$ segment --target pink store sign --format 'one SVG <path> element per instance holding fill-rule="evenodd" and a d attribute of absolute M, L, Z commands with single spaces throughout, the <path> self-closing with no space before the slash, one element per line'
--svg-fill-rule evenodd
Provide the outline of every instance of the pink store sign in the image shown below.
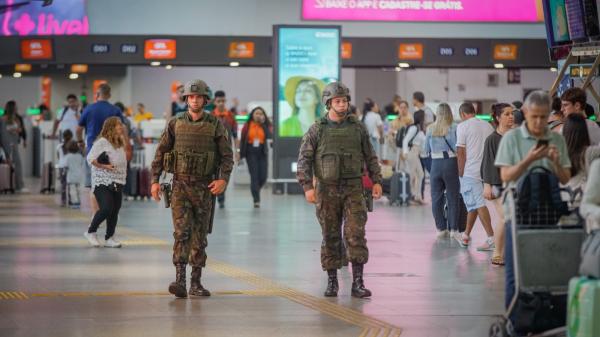
<path fill-rule="evenodd" d="M 302 0 L 302 19 L 307 20 L 369 21 L 428 22 L 543 22 L 543 14 L 540 0 Z"/>
<path fill-rule="evenodd" d="M 36 1 L 14 0 L 0 0 L 0 36 L 55 35 L 89 35 L 89 25 L 88 18 L 86 14 L 86 0 L 59 0 L 49 1 L 40 0 Z"/>

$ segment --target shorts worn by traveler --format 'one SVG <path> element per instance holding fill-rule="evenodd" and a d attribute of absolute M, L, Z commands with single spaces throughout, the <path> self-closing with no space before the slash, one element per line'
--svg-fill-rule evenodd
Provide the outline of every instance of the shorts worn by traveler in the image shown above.
<path fill-rule="evenodd" d="M 188 263 L 192 266 L 192 283 L 190 289 L 190 295 L 210 296 L 210 293 L 200 285 L 201 268 L 206 264 L 206 251 L 208 230 L 212 214 L 213 194 L 210 186 L 218 180 L 228 183 L 233 167 L 233 153 L 227 130 L 214 116 L 202 111 L 201 106 L 196 113 L 187 112 L 170 119 L 161 137 L 152 166 L 153 186 L 158 183 L 162 172 L 174 173 L 171 204 L 174 232 L 173 262 L 177 270 L 177 281 L 171 284 L 170 291 L 178 297 L 186 297 L 185 286 L 185 268 Z M 201 81 L 192 81 L 185 85 L 184 96 L 205 96 L 204 105 L 207 101 L 206 84 Z M 190 109 L 196 104 L 192 103 Z"/>
<path fill-rule="evenodd" d="M 382 179 L 377 157 L 370 142 L 367 128 L 355 117 L 335 110 L 335 102 L 329 103 L 336 97 L 350 97 L 346 87 L 339 83 L 335 82 L 328 85 L 324 90 L 323 99 L 330 110 L 328 115 L 315 122 L 303 137 L 300 149 L 297 170 L 297 179 L 305 191 L 315 189 L 316 213 L 322 229 L 321 262 L 323 270 L 327 270 L 329 275 L 329 284 L 325 296 L 337 296 L 337 269 L 341 268 L 345 259 L 349 260 L 353 266 L 353 297 L 367 297 L 371 294 L 364 286 L 362 280 L 362 267 L 368 260 L 368 252 L 365 235 L 365 227 L 367 219 L 367 211 L 361 179 L 365 166 L 374 184 L 380 184 Z M 343 116 L 337 122 L 330 119 L 332 112 Z M 313 186 L 313 176 L 316 177 L 316 186 Z"/>

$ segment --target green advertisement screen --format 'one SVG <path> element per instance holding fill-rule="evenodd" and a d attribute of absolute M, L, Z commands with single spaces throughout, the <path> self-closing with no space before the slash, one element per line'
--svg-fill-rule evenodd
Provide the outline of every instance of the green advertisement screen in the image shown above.
<path fill-rule="evenodd" d="M 340 78 L 340 32 L 339 28 L 319 27 L 279 27 L 277 91 L 278 115 L 277 113 L 278 136 L 287 138 L 302 137 L 315 120 L 325 114 L 325 108 L 321 101 L 321 94 L 326 84 L 336 81 Z"/>

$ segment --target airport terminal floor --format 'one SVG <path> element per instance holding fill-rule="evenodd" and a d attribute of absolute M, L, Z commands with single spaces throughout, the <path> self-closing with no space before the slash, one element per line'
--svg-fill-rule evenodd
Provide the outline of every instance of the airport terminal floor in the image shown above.
<path fill-rule="evenodd" d="M 465 337 L 486 336 L 490 325 L 503 312 L 504 270 L 489 263 L 491 252 L 477 252 L 473 245 L 466 250 L 450 239 L 437 239 L 430 205 L 406 207 L 390 206 L 383 200 L 375 202 L 375 211 L 369 214 L 367 233 L 370 259 L 365 268 L 365 283 L 373 292 L 371 299 L 357 299 L 350 296 L 351 274 L 348 267 L 341 270 L 339 297 L 323 298 L 327 277 L 321 269 L 319 258 L 321 235 L 313 206 L 305 203 L 302 196 L 271 194 L 268 188 L 263 191 L 263 201 L 260 209 L 253 209 L 249 189 L 231 184 L 227 194 L 226 209 L 216 209 L 214 232 L 209 237 L 207 266 L 201 283 L 213 293 L 209 298 L 176 299 L 166 291 L 175 274 L 171 259 L 173 238 L 170 212 L 160 204 L 147 201 L 124 201 L 116 234 L 123 244 L 121 249 L 91 248 L 82 235 L 89 224 L 89 208 L 84 204 L 82 210 L 59 208 L 59 195 L 22 194 L 0 195 L 0 336 L 320 336 L 443 336 Z M 476 225 L 473 243 L 483 242 L 485 235 L 480 225 Z M 38 182 L 31 179 L 28 183 L 33 188 Z"/>

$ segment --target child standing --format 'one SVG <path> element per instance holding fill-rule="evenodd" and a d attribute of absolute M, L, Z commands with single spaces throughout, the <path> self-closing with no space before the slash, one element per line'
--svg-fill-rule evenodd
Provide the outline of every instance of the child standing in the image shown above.
<path fill-rule="evenodd" d="M 56 167 L 59 172 L 59 178 L 61 185 L 61 206 L 66 208 L 67 204 L 67 170 L 66 165 L 65 158 L 68 153 L 67 147 L 69 143 L 73 137 L 73 132 L 67 129 L 62 134 L 62 142 L 57 146 L 56 151 L 58 160 Z"/>
<path fill-rule="evenodd" d="M 83 181 L 85 169 L 85 160 L 80 152 L 80 149 L 76 141 L 70 141 L 67 146 L 68 153 L 65 157 L 66 171 L 66 177 L 68 200 L 69 206 L 73 208 L 80 208 L 80 185 Z"/>

